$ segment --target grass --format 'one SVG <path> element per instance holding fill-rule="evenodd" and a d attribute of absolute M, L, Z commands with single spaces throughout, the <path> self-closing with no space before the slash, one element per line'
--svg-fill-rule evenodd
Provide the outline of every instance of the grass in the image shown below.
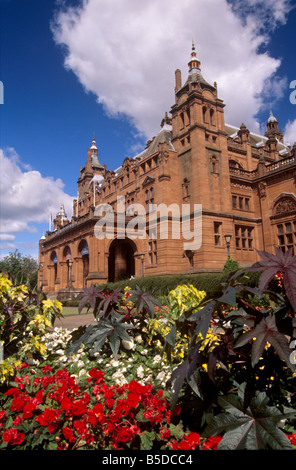
<path fill-rule="evenodd" d="M 64 306 L 63 309 L 63 316 L 78 315 L 78 307 L 70 307 Z M 90 309 L 87 311 L 86 307 L 85 309 L 83 309 L 80 315 L 83 315 L 87 313 L 92 313 L 92 310 Z"/>

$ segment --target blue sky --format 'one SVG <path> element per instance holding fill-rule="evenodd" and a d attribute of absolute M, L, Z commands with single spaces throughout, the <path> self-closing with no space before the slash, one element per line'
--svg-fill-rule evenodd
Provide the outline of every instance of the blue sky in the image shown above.
<path fill-rule="evenodd" d="M 204 76 L 209 82 L 217 81 L 219 97 L 226 103 L 225 114 L 226 122 L 238 126 L 243 122 L 254 132 L 262 132 L 271 108 L 286 138 L 292 145 L 296 139 L 296 106 L 290 103 L 290 83 L 296 79 L 295 45 L 296 17 L 295 1 L 271 0 L 267 4 L 261 0 L 189 0 L 185 3 L 180 0 L 149 0 L 142 2 L 127 0 L 0 0 L 1 15 L 0 26 L 0 79 L 4 86 L 4 103 L 0 107 L 1 195 L 0 257 L 18 248 L 22 253 L 37 256 L 39 239 L 47 229 L 50 212 L 56 213 L 63 201 L 71 218 L 71 202 L 76 193 L 80 167 L 85 163 L 87 149 L 95 132 L 100 162 L 112 169 L 118 168 L 126 156 L 133 156 L 145 146 L 146 140 L 159 132 L 161 119 L 174 103 L 174 70 L 180 68 L 185 82 L 193 38 Z"/>

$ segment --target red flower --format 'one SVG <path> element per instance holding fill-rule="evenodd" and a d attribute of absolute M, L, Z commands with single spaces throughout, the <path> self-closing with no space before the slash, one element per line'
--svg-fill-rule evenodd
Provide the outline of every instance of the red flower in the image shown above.
<path fill-rule="evenodd" d="M 296 446 L 296 434 L 286 434 L 287 437 L 290 441 L 293 446 Z"/>
<path fill-rule="evenodd" d="M 216 437 L 209 437 L 202 445 L 202 450 L 217 450 L 217 447 L 222 438 L 223 437 L 218 436 Z"/>
<path fill-rule="evenodd" d="M 17 445 L 21 444 L 24 440 L 25 434 L 20 432 L 18 432 L 18 430 L 14 428 L 9 428 L 3 432 L 3 440 L 8 444 L 13 445 Z"/>
<path fill-rule="evenodd" d="M 76 420 L 74 423 L 74 427 L 79 435 L 84 436 L 87 432 L 87 424 L 85 420 Z"/>
<path fill-rule="evenodd" d="M 133 392 L 129 392 L 128 395 L 126 402 L 126 406 L 130 408 L 136 408 L 140 401 L 140 395 L 137 393 Z"/>
<path fill-rule="evenodd" d="M 11 406 L 11 411 L 14 411 L 19 412 L 23 411 L 24 407 L 25 407 L 26 403 L 29 399 L 30 398 L 22 396 L 24 397 L 17 396 L 17 397 L 13 399 Z"/>
<path fill-rule="evenodd" d="M 167 428 L 162 428 L 160 432 L 161 438 L 164 440 L 166 440 L 170 438 L 171 434 L 170 430 Z"/>
<path fill-rule="evenodd" d="M 99 423 L 103 423 L 105 421 L 104 406 L 101 404 L 97 404 L 90 410 L 88 410 L 89 421 L 90 421 L 93 426 L 95 426 L 99 421 Z"/>
<path fill-rule="evenodd" d="M 74 402 L 73 402 L 72 406 L 72 410 L 71 410 L 73 415 L 75 416 L 79 416 L 85 414 L 87 411 L 87 407 L 84 401 L 85 400 L 78 400 Z"/>
<path fill-rule="evenodd" d="M 58 419 L 59 416 L 61 412 L 60 411 L 48 408 L 47 407 L 44 411 L 44 413 L 36 417 L 35 419 L 39 424 L 43 426 L 47 426 L 51 424 Z"/>
<path fill-rule="evenodd" d="M 61 403 L 61 410 L 66 411 L 70 411 L 72 407 L 72 402 L 69 397 L 65 397 L 65 399 L 64 397 Z"/>
<path fill-rule="evenodd" d="M 20 423 L 21 425 L 22 419 L 19 415 L 14 419 L 14 421 L 12 423 L 13 425 L 18 426 Z"/>
<path fill-rule="evenodd" d="M 9 395 L 18 396 L 22 393 L 18 388 L 10 388 L 9 390 L 5 392 L 5 396 L 11 396 Z"/>
<path fill-rule="evenodd" d="M 67 440 L 71 443 L 75 442 L 76 440 L 73 430 L 69 427 L 67 426 L 62 429 L 63 433 L 64 436 L 66 440 Z"/>
<path fill-rule="evenodd" d="M 91 377 L 95 379 L 96 379 L 97 383 L 101 383 L 105 374 L 103 371 L 102 371 L 94 368 L 89 371 L 90 378 Z"/>
<path fill-rule="evenodd" d="M 31 401 L 25 405 L 23 411 L 23 416 L 22 414 L 23 419 L 27 419 L 32 417 L 33 415 L 33 411 L 35 411 L 38 407 L 38 405 L 34 404 L 33 401 Z"/>
<path fill-rule="evenodd" d="M 199 445 L 200 437 L 200 435 L 198 433 L 194 432 L 190 432 L 190 434 L 186 436 L 185 437 L 186 441 L 193 447 L 190 448 L 194 449 L 195 447 L 195 446 Z"/>
<path fill-rule="evenodd" d="M 116 435 L 116 440 L 124 443 L 125 442 L 132 440 L 133 436 L 133 432 L 130 428 L 124 427 L 121 427 Z"/>

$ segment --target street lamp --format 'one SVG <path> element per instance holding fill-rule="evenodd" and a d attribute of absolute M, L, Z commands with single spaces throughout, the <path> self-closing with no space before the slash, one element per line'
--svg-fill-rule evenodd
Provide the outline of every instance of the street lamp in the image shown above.
<path fill-rule="evenodd" d="M 142 264 L 142 277 L 144 277 L 144 262 L 145 254 L 143 253 L 142 252 L 139 256 L 141 260 Z"/>
<path fill-rule="evenodd" d="M 228 258 L 230 255 L 230 247 L 231 237 L 232 237 L 228 232 L 224 237 L 226 242 L 228 253 Z"/>
<path fill-rule="evenodd" d="M 68 260 L 69 270 L 69 287 L 72 287 L 72 267 L 73 263 L 72 259 L 70 259 Z"/>

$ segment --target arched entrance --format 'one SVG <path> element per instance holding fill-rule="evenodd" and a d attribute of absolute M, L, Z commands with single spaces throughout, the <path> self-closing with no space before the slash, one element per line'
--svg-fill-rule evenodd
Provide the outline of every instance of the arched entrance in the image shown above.
<path fill-rule="evenodd" d="M 126 239 L 114 239 L 111 244 L 109 249 L 108 268 L 108 282 L 114 282 L 125 279 L 129 279 L 130 277 L 135 275 L 135 263 L 134 254 L 136 250 L 136 246 L 132 240 Z"/>

